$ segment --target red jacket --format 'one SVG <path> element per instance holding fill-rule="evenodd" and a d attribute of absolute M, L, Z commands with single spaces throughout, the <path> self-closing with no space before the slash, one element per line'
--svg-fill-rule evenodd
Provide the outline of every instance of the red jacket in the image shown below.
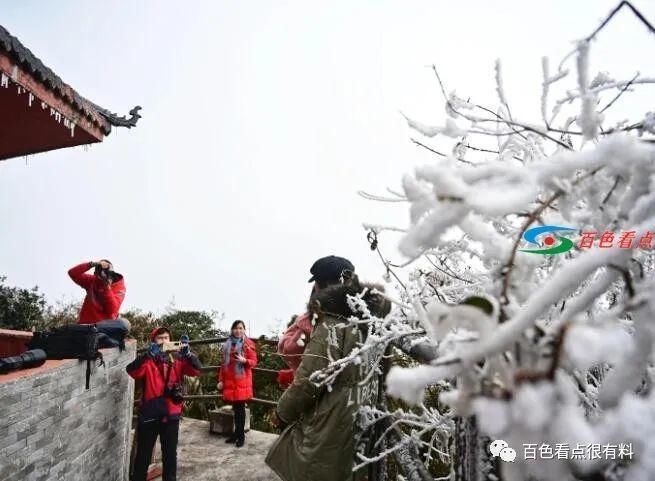
<path fill-rule="evenodd" d="M 230 363 L 226 366 L 223 361 L 218 370 L 218 381 L 223 383 L 223 400 L 228 402 L 241 401 L 246 401 L 252 399 L 253 395 L 252 369 L 257 365 L 257 356 L 255 343 L 250 338 L 245 338 L 243 351 L 243 355 L 248 361 L 243 365 L 244 369 L 243 373 L 240 377 L 236 371 L 236 348 L 232 348 Z"/>
<path fill-rule="evenodd" d="M 119 278 L 113 282 L 109 287 L 100 279 L 93 275 L 85 273 L 93 267 L 91 263 L 84 263 L 71 268 L 68 273 L 72 280 L 86 290 L 87 293 L 80 311 L 79 318 L 79 324 L 93 324 L 105 320 L 112 320 L 118 318 L 119 310 L 125 296 L 126 290 L 124 280 L 122 275 L 118 274 Z"/>
<path fill-rule="evenodd" d="M 142 409 L 150 400 L 163 396 L 165 385 L 165 381 L 168 369 L 171 369 L 171 364 L 162 361 L 160 357 L 153 358 L 150 354 L 145 353 L 126 366 L 127 373 L 134 379 L 144 379 L 144 390 L 141 405 Z M 193 353 L 185 358 L 176 353 L 173 361 L 172 366 L 168 381 L 168 386 L 171 387 L 177 383 L 182 383 L 184 375 L 194 377 L 199 376 L 201 365 L 198 359 Z M 174 404 L 168 396 L 165 400 L 168 413 L 167 418 L 163 421 L 178 419 L 181 414 L 183 404 Z"/>
<path fill-rule="evenodd" d="M 297 317 L 295 321 L 287 330 L 283 335 L 278 344 L 278 353 L 282 355 L 288 366 L 295 372 L 299 366 L 302 360 L 302 356 L 306 347 L 309 343 L 311 334 L 313 329 L 309 312 Z"/>

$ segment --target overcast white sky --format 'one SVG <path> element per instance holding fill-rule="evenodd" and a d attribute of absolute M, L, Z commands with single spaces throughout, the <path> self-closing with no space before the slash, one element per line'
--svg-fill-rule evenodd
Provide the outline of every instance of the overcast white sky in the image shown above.
<path fill-rule="evenodd" d="M 366 243 L 362 222 L 405 225 L 405 207 L 373 204 L 357 197 L 358 189 L 382 193 L 387 186 L 398 188 L 402 174 L 432 159 L 409 142 L 409 132 L 399 110 L 427 123 L 443 123 L 442 101 L 433 76 L 426 66 L 436 63 L 449 88 L 495 107 L 493 65 L 497 56 L 503 60 L 506 88 L 513 111 L 538 121 L 542 55 L 559 59 L 577 38 L 587 36 L 618 1 L 614 0 L 558 1 L 403 1 L 390 2 L 238 1 L 173 2 L 128 0 L 111 2 L 4 0 L 1 23 L 78 92 L 106 108 L 123 113 L 139 103 L 143 117 L 135 130 L 116 129 L 102 144 L 0 162 L 0 270 L 12 285 L 39 286 L 50 300 L 80 298 L 83 293 L 67 278 L 66 269 L 79 262 L 106 257 L 126 276 L 128 292 L 124 306 L 160 311 L 173 299 L 181 309 L 214 309 L 251 322 L 253 334 L 265 333 L 276 322 L 302 310 L 309 291 L 308 270 L 315 258 L 334 253 L 351 259 L 364 279 L 379 280 L 384 270 Z M 652 67 L 652 60 L 640 61 L 652 48 L 653 38 L 625 11 L 592 49 L 592 60 L 615 75 L 630 78 L 638 67 Z M 649 19 L 655 18 L 655 1 L 634 1 Z M 380 245 L 397 260 L 395 239 Z"/>

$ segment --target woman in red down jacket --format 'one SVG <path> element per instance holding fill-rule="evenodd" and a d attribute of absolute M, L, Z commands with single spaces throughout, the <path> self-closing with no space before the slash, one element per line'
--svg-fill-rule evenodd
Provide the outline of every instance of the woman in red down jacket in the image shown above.
<path fill-rule="evenodd" d="M 232 436 L 228 437 L 225 443 L 235 443 L 237 447 L 243 447 L 245 440 L 245 405 L 253 396 L 252 370 L 257 364 L 256 344 L 245 336 L 245 323 L 240 320 L 235 320 L 231 327 L 231 334 L 223 346 L 223 361 L 218 370 L 218 390 L 222 392 L 223 400 L 231 404 L 233 408 L 235 428 Z"/>

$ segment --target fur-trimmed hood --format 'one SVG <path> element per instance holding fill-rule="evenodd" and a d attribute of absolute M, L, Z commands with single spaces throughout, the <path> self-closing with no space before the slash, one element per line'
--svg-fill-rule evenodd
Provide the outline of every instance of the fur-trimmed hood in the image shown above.
<path fill-rule="evenodd" d="M 341 317 L 346 317 L 355 316 L 359 318 L 364 317 L 361 312 L 352 310 L 348 302 L 348 296 L 357 296 L 364 292 L 363 299 L 372 315 L 379 317 L 384 317 L 391 311 L 391 303 L 377 292 L 384 292 L 384 287 L 376 284 L 361 283 L 356 275 L 351 273 L 348 277 L 344 274 L 344 283 L 330 286 L 321 290 L 313 295 L 308 304 L 308 311 L 313 314 L 322 315 L 335 315 Z"/>

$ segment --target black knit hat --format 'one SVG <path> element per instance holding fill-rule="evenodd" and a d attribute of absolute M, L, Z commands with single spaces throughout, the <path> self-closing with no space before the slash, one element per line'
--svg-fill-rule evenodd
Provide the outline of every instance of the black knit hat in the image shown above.
<path fill-rule="evenodd" d="M 338 282 L 344 270 L 349 270 L 354 272 L 355 268 L 348 259 L 332 255 L 318 259 L 311 267 L 310 272 L 312 275 L 308 282 L 312 282 L 316 281 L 321 282 Z"/>

